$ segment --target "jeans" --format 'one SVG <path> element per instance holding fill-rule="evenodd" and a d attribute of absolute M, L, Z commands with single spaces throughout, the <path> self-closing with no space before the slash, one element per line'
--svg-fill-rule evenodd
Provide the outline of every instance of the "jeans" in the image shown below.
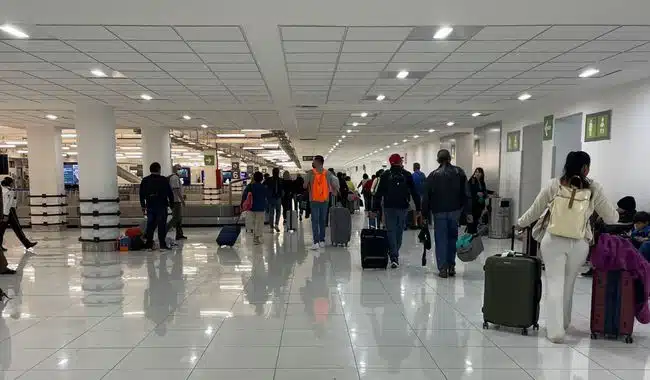
<path fill-rule="evenodd" d="M 408 209 L 386 208 L 385 207 L 384 212 L 389 245 L 389 254 L 391 261 L 397 262 L 399 258 L 399 251 L 401 247 L 403 234 L 406 224 Z"/>
<path fill-rule="evenodd" d="M 328 202 L 311 202 L 311 219 L 313 240 L 314 244 L 322 242 L 325 242 L 326 222 L 327 217 L 328 213 Z"/>
<path fill-rule="evenodd" d="M 434 228 L 434 232 L 435 250 L 438 270 L 448 269 L 455 266 L 456 248 L 456 243 L 458 238 L 459 220 L 461 213 L 460 209 L 456 211 L 437 213 L 433 214 Z"/>
<path fill-rule="evenodd" d="M 161 249 L 167 245 L 165 240 L 167 233 L 166 226 L 167 228 L 167 207 L 153 207 L 147 209 L 146 244 L 147 248 L 153 248 L 153 239 L 154 231 L 158 228 L 158 236 Z"/>
<path fill-rule="evenodd" d="M 271 227 L 278 226 L 279 224 L 281 213 L 281 205 L 282 203 L 280 198 L 268 198 L 269 219 L 269 223 Z"/>
<path fill-rule="evenodd" d="M 589 248 L 585 240 L 570 239 L 546 233 L 541 242 L 541 253 L 546 270 L 544 272 L 546 288 L 546 305 L 547 318 L 546 322 L 547 330 L 548 339 L 562 339 L 571 320 L 572 310 L 572 299 L 574 291 L 575 281 L 588 254 Z"/>

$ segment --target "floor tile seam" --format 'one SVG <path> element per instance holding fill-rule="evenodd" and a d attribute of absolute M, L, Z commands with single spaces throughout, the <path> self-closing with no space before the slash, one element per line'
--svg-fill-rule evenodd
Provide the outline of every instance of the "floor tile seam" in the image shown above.
<path fill-rule="evenodd" d="M 152 329 L 149 333 L 145 334 L 145 335 L 137 344 L 130 348 L 128 352 L 110 369 L 109 370 L 100 380 L 107 376 L 107 375 L 118 367 L 121 362 L 125 360 L 125 358 L 129 356 L 139 345 L 150 334 L 155 330 Z"/>
<path fill-rule="evenodd" d="M 359 364 L 357 360 L 355 351 L 354 350 L 354 345 L 352 341 L 352 338 L 350 334 L 350 330 L 349 325 L 347 319 L 344 318 L 347 334 L 348 339 L 350 343 L 353 359 L 355 364 L 354 368 L 355 368 L 357 373 L 357 377 L 361 380 L 361 373 L 359 368 Z M 340 303 L 342 302 L 341 295 L 339 292 L 336 293 Z"/>
<path fill-rule="evenodd" d="M 281 349 L 282 347 L 282 342 L 286 325 L 287 317 L 288 317 L 287 313 L 288 307 L 289 304 L 285 304 L 284 315 L 283 323 L 280 335 L 280 339 L 279 343 L 277 347 L 277 351 L 276 362 L 273 371 L 273 380 L 275 380 L 276 375 L 279 362 Z M 293 288 L 294 281 L 292 280 L 289 285 L 289 294 Z"/>

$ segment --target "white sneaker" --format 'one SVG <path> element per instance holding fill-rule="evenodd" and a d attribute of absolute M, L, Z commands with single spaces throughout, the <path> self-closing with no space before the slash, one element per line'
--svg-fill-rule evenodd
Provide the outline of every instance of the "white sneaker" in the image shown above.
<path fill-rule="evenodd" d="M 320 247 L 318 243 L 314 243 L 311 247 L 311 250 L 318 250 Z"/>
<path fill-rule="evenodd" d="M 321 248 L 325 248 L 326 246 L 325 242 L 323 241 L 319 243 L 319 247 Z"/>

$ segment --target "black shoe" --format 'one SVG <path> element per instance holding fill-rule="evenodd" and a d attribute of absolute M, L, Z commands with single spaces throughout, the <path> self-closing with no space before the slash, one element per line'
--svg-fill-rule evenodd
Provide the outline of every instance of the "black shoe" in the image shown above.
<path fill-rule="evenodd" d="M 26 249 L 30 249 L 34 247 L 39 243 L 37 242 L 32 242 L 28 243 L 25 247 Z"/>
<path fill-rule="evenodd" d="M 176 240 L 185 240 L 189 239 L 185 236 L 184 235 L 176 237 Z"/>
<path fill-rule="evenodd" d="M 399 264 L 398 260 L 391 260 L 391 268 L 395 269 L 399 268 Z"/>
<path fill-rule="evenodd" d="M 12 275 L 16 274 L 16 271 L 12 269 L 8 268 L 7 268 L 2 271 L 0 271 L 0 275 Z"/>
<path fill-rule="evenodd" d="M 444 278 L 448 278 L 449 274 L 447 269 L 446 268 L 441 270 L 440 269 L 439 276 L 439 277 Z"/>
<path fill-rule="evenodd" d="M 3 252 L 7 252 L 8 250 L 8 249 L 4 247 L 0 247 L 1 251 Z"/>
<path fill-rule="evenodd" d="M 450 267 L 448 271 L 449 278 L 450 277 L 455 277 L 456 274 L 455 267 Z"/>
<path fill-rule="evenodd" d="M 591 268 L 586 272 L 582 273 L 581 276 L 586 277 L 593 277 L 593 268 Z"/>

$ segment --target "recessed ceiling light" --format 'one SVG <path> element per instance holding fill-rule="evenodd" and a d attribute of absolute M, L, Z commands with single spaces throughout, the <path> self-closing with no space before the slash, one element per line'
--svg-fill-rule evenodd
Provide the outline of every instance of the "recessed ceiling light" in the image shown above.
<path fill-rule="evenodd" d="M 99 69 L 93 69 L 92 71 L 91 69 L 91 74 L 97 77 L 105 77 L 108 75 L 105 72 Z"/>
<path fill-rule="evenodd" d="M 201 127 L 205 129 L 209 128 L 207 127 L 209 126 L 205 124 L 201 124 Z"/>
<path fill-rule="evenodd" d="M 390 145 L 388 145 L 384 147 L 387 149 L 390 148 Z"/>
<path fill-rule="evenodd" d="M 428 132 L 430 133 L 435 132 L 435 129 L 429 129 Z"/>
<path fill-rule="evenodd" d="M 342 141 L 342 139 L 339 139 L 338 142 L 341 143 Z"/>
<path fill-rule="evenodd" d="M 144 93 L 146 94 L 141 94 L 140 97 L 144 100 L 148 100 L 146 101 L 152 100 L 152 96 L 148 94 Z"/>
<path fill-rule="evenodd" d="M 363 112 L 359 115 L 363 118 L 364 118 L 368 116 L 368 113 L 367 112 Z"/>
<path fill-rule="evenodd" d="M 185 120 L 191 120 L 191 116 L 186 114 L 181 117 Z"/>
<path fill-rule="evenodd" d="M 394 142 L 393 144 L 394 146 L 398 145 L 398 142 Z"/>
<path fill-rule="evenodd" d="M 379 151 L 383 151 L 384 149 L 385 148 L 380 148 Z"/>
<path fill-rule="evenodd" d="M 517 98 L 521 101 L 525 101 L 531 98 L 532 96 L 531 94 L 527 93 L 523 93 Z"/>
<path fill-rule="evenodd" d="M 360 124 L 357 122 L 353 122 L 352 125 L 354 127 L 356 127 Z"/>
<path fill-rule="evenodd" d="M 344 139 L 346 138 L 346 135 L 342 135 L 341 138 Z"/>
<path fill-rule="evenodd" d="M 352 131 L 353 130 L 349 129 L 345 132 L 350 133 L 352 133 Z"/>
<path fill-rule="evenodd" d="M 439 40 L 445 39 L 453 32 L 453 28 L 449 26 L 442 26 L 434 33 L 433 38 Z"/>
<path fill-rule="evenodd" d="M 245 134 L 237 133 L 229 133 L 231 134 L 225 133 L 227 134 L 217 134 L 217 137 L 224 138 L 242 138 L 247 136 Z"/>
<path fill-rule="evenodd" d="M 454 121 L 450 121 L 445 124 L 450 127 L 455 125 L 455 122 Z"/>
<path fill-rule="evenodd" d="M 55 120 L 59 118 L 55 115 L 51 114 L 47 114 L 45 117 L 50 120 Z"/>
<path fill-rule="evenodd" d="M 385 95 L 381 94 L 379 94 L 376 98 L 377 101 L 382 101 L 386 98 Z"/>
<path fill-rule="evenodd" d="M 399 72 L 398 73 L 396 76 L 397 79 L 404 79 L 409 76 L 409 72 L 405 70 L 403 70 Z"/>
<path fill-rule="evenodd" d="M 24 32 L 18 28 L 10 24 L 2 24 L 4 25 L 0 25 L 0 30 L 4 31 L 6 33 L 16 38 L 25 39 L 29 38 L 29 35 Z"/>
<path fill-rule="evenodd" d="M 420 137 L 419 135 L 414 135 L 413 138 L 416 139 Z"/>
<path fill-rule="evenodd" d="M 481 115 L 481 113 L 479 112 L 475 112 L 470 116 L 475 117 L 477 117 Z"/>
<path fill-rule="evenodd" d="M 409 140 L 407 139 L 403 139 L 402 142 L 405 143 Z"/>
<path fill-rule="evenodd" d="M 601 71 L 600 70 L 595 68 L 588 68 L 584 70 L 579 74 L 580 79 L 581 78 L 587 78 L 597 74 Z"/>

